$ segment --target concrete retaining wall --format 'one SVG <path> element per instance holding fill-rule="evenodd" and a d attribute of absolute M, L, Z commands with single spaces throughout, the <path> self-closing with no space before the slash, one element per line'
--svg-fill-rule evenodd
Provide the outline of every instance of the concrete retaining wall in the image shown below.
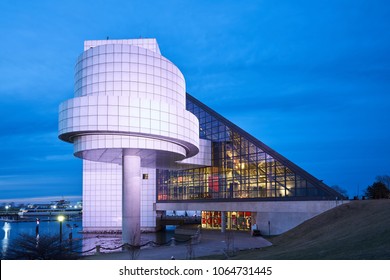
<path fill-rule="evenodd" d="M 179 210 L 188 211 L 192 210 L 205 211 L 244 211 L 252 213 L 252 224 L 256 223 L 257 224 L 262 235 L 277 235 L 287 231 L 293 228 L 307 220 L 315 216 L 349 201 L 334 200 L 330 201 L 326 200 L 327 201 L 264 201 L 230 202 L 191 202 L 187 201 L 184 203 L 179 202 L 171 203 L 156 203 L 156 210 Z"/>

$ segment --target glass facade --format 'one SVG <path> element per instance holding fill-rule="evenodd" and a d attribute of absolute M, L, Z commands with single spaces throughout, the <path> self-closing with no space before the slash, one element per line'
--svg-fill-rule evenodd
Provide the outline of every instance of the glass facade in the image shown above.
<path fill-rule="evenodd" d="M 199 119 L 200 129 L 200 137 L 212 141 L 212 166 L 185 170 L 157 170 L 157 202 L 185 200 L 196 200 L 200 201 L 209 200 L 240 200 L 244 199 L 251 200 L 300 200 L 309 199 L 313 200 L 342 198 L 338 193 L 270 148 L 212 110 L 187 93 L 187 110 L 193 113 Z"/>
<path fill-rule="evenodd" d="M 247 231 L 251 229 L 251 212 L 237 211 L 231 212 L 226 212 L 225 219 L 226 229 L 231 230 L 243 230 Z M 209 229 L 222 229 L 222 221 L 223 217 L 221 211 L 202 211 L 202 215 L 201 224 L 202 228 Z"/>

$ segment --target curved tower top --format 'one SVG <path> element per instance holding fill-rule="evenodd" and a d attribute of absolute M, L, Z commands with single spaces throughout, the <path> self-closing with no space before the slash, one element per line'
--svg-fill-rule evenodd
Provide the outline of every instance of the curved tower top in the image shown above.
<path fill-rule="evenodd" d="M 92 161 L 122 164 L 122 238 L 124 243 L 140 245 L 140 207 L 141 167 L 168 168 L 175 166 L 177 162 L 196 155 L 199 151 L 199 121 L 193 114 L 186 110 L 186 93 L 184 77 L 178 68 L 161 54 L 156 39 L 136 39 L 132 40 L 109 40 L 85 41 L 84 51 L 77 59 L 75 70 L 75 97 L 62 103 L 59 109 L 59 138 L 64 141 L 74 143 L 74 156 Z"/>
<path fill-rule="evenodd" d="M 75 82 L 74 87 L 75 97 L 64 102 L 60 105 L 59 138 L 65 141 L 74 143 L 74 152 L 77 157 L 94 161 L 101 161 L 121 164 L 123 148 L 129 154 L 140 155 L 143 167 L 170 167 L 172 162 L 179 161 L 197 154 L 199 150 L 199 123 L 197 118 L 185 109 L 186 99 L 185 80 L 179 69 L 171 62 L 160 54 L 159 48 L 155 39 L 134 39 L 132 40 L 102 40 L 86 41 L 84 45 L 84 52 L 78 57 L 75 68 Z"/>

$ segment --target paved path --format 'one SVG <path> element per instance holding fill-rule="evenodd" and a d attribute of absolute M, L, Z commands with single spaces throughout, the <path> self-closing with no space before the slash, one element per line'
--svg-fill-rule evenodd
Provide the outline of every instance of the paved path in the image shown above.
<path fill-rule="evenodd" d="M 139 260 L 165 260 L 173 258 L 182 260 L 218 254 L 223 254 L 229 246 L 230 251 L 234 248 L 235 250 L 254 249 L 269 246 L 272 244 L 260 236 L 252 237 L 249 232 L 231 231 L 227 233 L 221 233 L 220 231 L 208 230 L 202 230 L 199 242 L 190 246 L 187 242 L 186 244 L 180 243 L 174 246 L 145 247 L 141 249 L 138 255 L 135 259 Z M 106 253 L 102 253 L 98 255 L 92 255 L 82 258 L 89 260 L 123 260 L 134 259 L 131 255 L 131 253 L 123 251 L 124 252 Z"/>

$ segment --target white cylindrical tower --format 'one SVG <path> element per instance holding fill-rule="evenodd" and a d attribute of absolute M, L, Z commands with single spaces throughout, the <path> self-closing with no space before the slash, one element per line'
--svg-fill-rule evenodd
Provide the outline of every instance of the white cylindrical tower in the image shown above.
<path fill-rule="evenodd" d="M 155 39 L 137 39 L 133 40 L 112 40 L 86 41 L 84 51 L 78 58 L 75 69 L 75 97 L 62 103 L 59 110 L 59 138 L 64 141 L 74 143 L 74 156 L 92 161 L 122 164 L 122 191 L 123 197 L 122 232 L 123 242 L 139 246 L 140 225 L 139 216 L 141 167 L 166 168 L 174 166 L 175 162 L 196 155 L 199 150 L 199 123 L 197 118 L 185 109 L 185 80 L 179 69 L 171 62 L 161 55 Z"/>

